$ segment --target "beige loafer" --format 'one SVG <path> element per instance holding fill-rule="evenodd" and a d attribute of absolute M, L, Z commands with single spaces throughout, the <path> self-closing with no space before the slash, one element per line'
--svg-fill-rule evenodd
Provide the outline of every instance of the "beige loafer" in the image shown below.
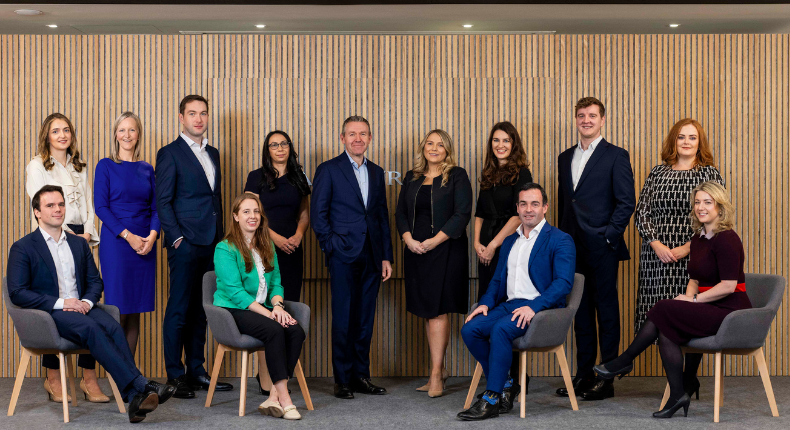
<path fill-rule="evenodd" d="M 259 405 L 258 410 L 262 415 L 267 415 L 279 418 L 283 416 L 284 412 L 283 408 L 281 406 L 277 401 L 267 400 Z"/>
<path fill-rule="evenodd" d="M 285 408 L 282 417 L 287 420 L 299 420 L 302 418 L 295 405 L 290 405 Z"/>

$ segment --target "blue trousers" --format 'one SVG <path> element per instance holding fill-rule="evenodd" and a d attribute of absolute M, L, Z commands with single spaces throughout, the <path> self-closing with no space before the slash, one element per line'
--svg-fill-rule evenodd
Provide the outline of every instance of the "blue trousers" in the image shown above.
<path fill-rule="evenodd" d="M 512 341 L 526 333 L 528 326 L 522 329 L 517 324 L 518 320 L 511 321 L 513 311 L 518 308 L 531 305 L 531 300 L 517 299 L 505 302 L 489 310 L 487 316 L 480 314 L 464 325 L 461 331 L 462 337 L 470 352 L 481 365 L 487 380 L 486 389 L 502 394 L 512 362 Z"/>
<path fill-rule="evenodd" d="M 99 364 L 105 368 L 113 378 L 120 390 L 122 397 L 128 401 L 129 394 L 133 389 L 133 380 L 141 375 L 137 367 L 122 328 L 110 315 L 98 308 L 94 308 L 85 315 L 77 312 L 54 310 L 50 313 L 61 337 L 88 349 Z"/>

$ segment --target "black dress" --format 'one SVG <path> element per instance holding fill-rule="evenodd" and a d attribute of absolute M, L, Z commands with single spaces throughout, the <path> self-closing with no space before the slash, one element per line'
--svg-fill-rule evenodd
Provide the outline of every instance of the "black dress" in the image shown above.
<path fill-rule="evenodd" d="M 263 168 L 249 172 L 244 190 L 258 194 L 262 203 L 264 211 L 269 223 L 269 228 L 278 234 L 286 238 L 293 236 L 296 232 L 298 226 L 300 205 L 303 197 L 295 186 L 289 182 L 286 174 L 276 180 L 276 186 L 274 190 L 270 190 L 267 184 L 261 187 L 260 183 L 263 176 Z M 293 253 L 287 254 L 275 246 L 281 277 L 281 282 L 284 289 L 285 300 L 292 301 L 300 301 L 303 267 L 304 246 L 300 245 Z"/>
<path fill-rule="evenodd" d="M 483 222 L 480 234 L 480 243 L 486 246 L 491 242 L 513 216 L 518 216 L 516 208 L 519 190 L 524 185 L 533 181 L 530 170 L 525 167 L 520 170 L 519 175 L 515 183 L 511 185 L 500 184 L 488 189 L 480 189 L 475 213 L 475 217 L 482 218 Z M 484 295 L 492 278 L 498 262 L 500 248 L 497 249 L 489 265 L 487 266 L 478 261 L 478 273 L 479 277 L 478 300 Z"/>

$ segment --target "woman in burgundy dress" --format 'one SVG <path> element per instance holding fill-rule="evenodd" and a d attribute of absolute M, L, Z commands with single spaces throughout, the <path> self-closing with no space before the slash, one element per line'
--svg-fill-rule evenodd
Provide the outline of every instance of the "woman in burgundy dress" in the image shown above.
<path fill-rule="evenodd" d="M 735 310 L 751 308 L 751 304 L 745 291 L 744 252 L 740 237 L 732 229 L 734 221 L 734 210 L 722 185 L 709 181 L 699 185 L 691 192 L 692 226 L 695 233 L 691 240 L 688 267 L 689 281 L 686 293 L 669 300 L 660 300 L 647 314 L 647 319 L 631 345 L 617 358 L 607 363 L 595 366 L 595 370 L 601 378 L 612 378 L 629 373 L 633 368 L 633 360 L 657 339 L 662 360 L 670 388 L 670 397 L 664 409 L 653 414 L 657 418 L 669 418 L 682 407 L 687 415 L 691 394 L 699 388 L 696 376 L 702 354 L 686 354 L 685 366 L 681 346 L 692 339 L 715 335 L 725 317 Z"/>

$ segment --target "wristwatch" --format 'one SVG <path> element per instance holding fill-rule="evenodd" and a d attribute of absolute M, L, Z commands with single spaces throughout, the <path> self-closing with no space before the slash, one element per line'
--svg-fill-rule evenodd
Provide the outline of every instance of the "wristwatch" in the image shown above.
<path fill-rule="evenodd" d="M 284 309 L 284 305 L 283 302 L 276 302 L 278 303 L 274 303 L 273 306 L 280 307 L 283 309 Z"/>
<path fill-rule="evenodd" d="M 694 294 L 693 296 L 693 300 L 692 300 L 695 304 L 697 301 L 697 294 Z"/>

